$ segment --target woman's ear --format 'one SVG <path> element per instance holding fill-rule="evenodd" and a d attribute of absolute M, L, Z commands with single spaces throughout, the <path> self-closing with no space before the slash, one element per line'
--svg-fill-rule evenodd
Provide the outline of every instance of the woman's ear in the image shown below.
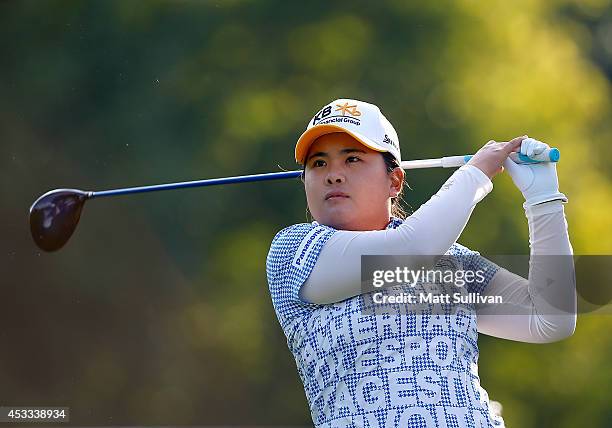
<path fill-rule="evenodd" d="M 396 167 L 391 173 L 390 177 L 391 179 L 390 193 L 389 196 L 392 197 L 397 197 L 401 193 L 404 181 L 405 174 L 404 171 L 401 167 Z"/>

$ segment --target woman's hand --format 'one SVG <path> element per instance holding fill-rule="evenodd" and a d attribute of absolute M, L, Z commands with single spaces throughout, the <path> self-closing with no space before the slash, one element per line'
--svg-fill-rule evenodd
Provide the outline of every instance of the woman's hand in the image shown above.
<path fill-rule="evenodd" d="M 525 199 L 525 207 L 531 206 L 554 200 L 560 200 L 567 203 L 567 198 L 563 193 L 559 192 L 559 186 L 555 162 L 545 162 L 532 164 L 518 165 L 508 158 L 504 164 L 507 171 L 510 175 L 517 188 L 521 191 Z M 525 155 L 530 156 L 541 153 L 546 149 L 551 148 L 546 144 L 532 138 L 526 138 L 522 143 L 520 152 Z"/>
<path fill-rule="evenodd" d="M 520 147 L 523 140 L 527 138 L 527 136 L 522 136 L 513 139 L 507 142 L 496 142 L 492 140 L 487 143 L 466 163 L 477 167 L 491 179 L 497 174 L 503 171 L 503 166 L 504 162 L 508 157 L 511 152 L 516 151 Z"/>

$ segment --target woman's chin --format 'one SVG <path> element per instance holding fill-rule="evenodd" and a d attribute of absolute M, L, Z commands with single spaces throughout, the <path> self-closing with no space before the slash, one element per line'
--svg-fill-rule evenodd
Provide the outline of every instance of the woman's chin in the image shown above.
<path fill-rule="evenodd" d="M 319 223 L 332 227 L 339 230 L 350 230 L 350 226 L 354 219 L 354 214 L 350 210 L 343 209 L 339 210 L 332 210 L 328 212 L 322 216 L 320 221 L 318 220 Z"/>

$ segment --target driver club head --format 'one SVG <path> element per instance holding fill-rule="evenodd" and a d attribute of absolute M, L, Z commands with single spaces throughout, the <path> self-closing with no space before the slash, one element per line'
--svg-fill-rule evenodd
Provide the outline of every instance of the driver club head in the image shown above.
<path fill-rule="evenodd" d="M 75 189 L 57 189 L 46 193 L 39 197 L 33 204 L 30 209 L 30 229 L 33 238 L 38 247 L 45 251 L 50 252 L 55 251 L 64 246 L 73 233 L 79 221 L 82 210 L 85 202 L 90 196 L 91 192 L 87 192 Z"/>

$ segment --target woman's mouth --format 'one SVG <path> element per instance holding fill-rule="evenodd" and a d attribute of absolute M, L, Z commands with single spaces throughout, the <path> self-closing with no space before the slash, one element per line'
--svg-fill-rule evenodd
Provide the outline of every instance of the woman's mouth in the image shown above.
<path fill-rule="evenodd" d="M 325 200 L 336 200 L 346 198 L 350 197 L 348 195 L 342 192 L 337 191 L 333 191 L 328 193 L 327 193 L 325 197 Z"/>

